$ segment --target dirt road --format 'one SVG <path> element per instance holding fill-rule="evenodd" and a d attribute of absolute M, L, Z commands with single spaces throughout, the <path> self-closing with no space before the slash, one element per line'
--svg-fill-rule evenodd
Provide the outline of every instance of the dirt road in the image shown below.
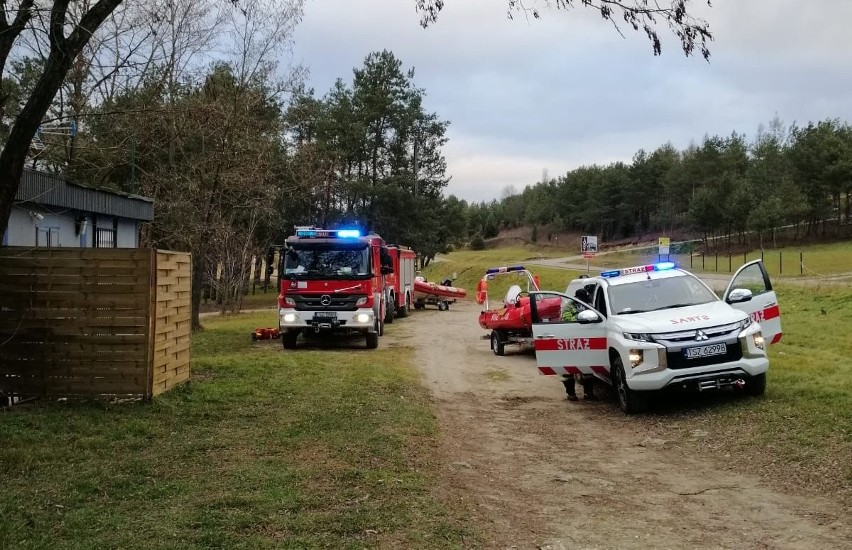
<path fill-rule="evenodd" d="M 400 322 L 383 342 L 413 346 L 424 380 L 435 396 L 443 436 L 441 496 L 449 502 L 465 502 L 473 512 L 470 521 L 486 534 L 486 545 L 495 548 L 848 548 L 852 537 L 850 522 L 836 503 L 824 498 L 780 493 L 757 478 L 723 469 L 723 456 L 693 456 L 680 444 L 660 438 L 659 417 L 624 417 L 613 402 L 567 402 L 558 379 L 536 375 L 534 356 L 528 353 L 494 357 L 476 322 L 478 307 L 470 302 L 456 304 L 447 312 L 432 310 L 413 312 L 414 322 Z M 696 429 L 695 437 L 709 436 Z"/>

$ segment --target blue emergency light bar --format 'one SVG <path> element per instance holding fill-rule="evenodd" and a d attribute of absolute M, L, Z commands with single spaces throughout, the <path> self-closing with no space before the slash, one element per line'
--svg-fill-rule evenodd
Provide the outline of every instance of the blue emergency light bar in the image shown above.
<path fill-rule="evenodd" d="M 508 272 L 521 271 L 525 270 L 524 266 L 520 265 L 503 267 L 494 268 L 490 268 L 486 270 L 486 274 L 504 273 Z"/>
<path fill-rule="evenodd" d="M 662 271 L 674 269 L 677 265 L 673 262 L 660 262 L 662 263 L 650 264 L 601 272 L 600 276 L 608 278 L 631 274 L 652 272 L 653 271 Z"/>
<path fill-rule="evenodd" d="M 347 229 L 332 230 L 318 229 L 314 227 L 297 227 L 295 233 L 297 237 L 302 238 L 358 238 L 362 235 L 359 230 Z"/>

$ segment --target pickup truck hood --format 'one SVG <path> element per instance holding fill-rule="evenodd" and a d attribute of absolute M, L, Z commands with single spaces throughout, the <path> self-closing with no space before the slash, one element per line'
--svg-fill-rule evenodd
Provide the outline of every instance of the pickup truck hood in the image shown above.
<path fill-rule="evenodd" d="M 629 315 L 618 315 L 612 317 L 624 332 L 647 333 L 660 333 L 693 330 L 737 322 L 746 318 L 747 314 L 733 308 L 721 300 L 704 304 L 679 308 L 661 310 Z"/>

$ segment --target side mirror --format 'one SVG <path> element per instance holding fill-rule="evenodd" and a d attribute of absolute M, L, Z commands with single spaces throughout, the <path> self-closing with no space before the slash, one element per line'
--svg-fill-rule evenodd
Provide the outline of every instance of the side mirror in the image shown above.
<path fill-rule="evenodd" d="M 738 288 L 731 291 L 728 296 L 728 303 L 740 303 L 748 301 L 752 299 L 753 295 L 751 290 Z"/>
<path fill-rule="evenodd" d="M 589 310 L 585 310 L 580 312 L 577 316 L 578 323 L 583 324 L 597 323 L 602 321 L 602 319 L 596 312 Z"/>

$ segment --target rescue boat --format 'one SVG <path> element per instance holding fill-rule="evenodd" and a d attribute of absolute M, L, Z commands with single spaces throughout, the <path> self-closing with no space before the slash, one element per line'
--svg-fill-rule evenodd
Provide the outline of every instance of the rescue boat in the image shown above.
<path fill-rule="evenodd" d="M 454 302 L 458 298 L 462 298 L 466 297 L 466 290 L 462 288 L 428 281 L 423 276 L 416 276 L 414 280 L 413 289 L 414 307 L 417 309 L 423 309 L 426 304 L 436 304 L 439 310 L 444 310 L 449 309 L 449 304 Z"/>
<path fill-rule="evenodd" d="M 478 304 L 484 305 L 484 309 L 479 316 L 479 325 L 486 330 L 499 330 L 510 331 L 531 330 L 532 324 L 529 293 L 531 291 L 540 290 L 538 279 L 522 266 L 489 268 L 477 285 L 476 300 Z M 499 276 L 513 276 L 521 278 L 525 282 L 526 290 L 517 284 L 511 285 L 502 301 L 494 304 L 489 303 L 488 290 L 488 281 Z"/>

